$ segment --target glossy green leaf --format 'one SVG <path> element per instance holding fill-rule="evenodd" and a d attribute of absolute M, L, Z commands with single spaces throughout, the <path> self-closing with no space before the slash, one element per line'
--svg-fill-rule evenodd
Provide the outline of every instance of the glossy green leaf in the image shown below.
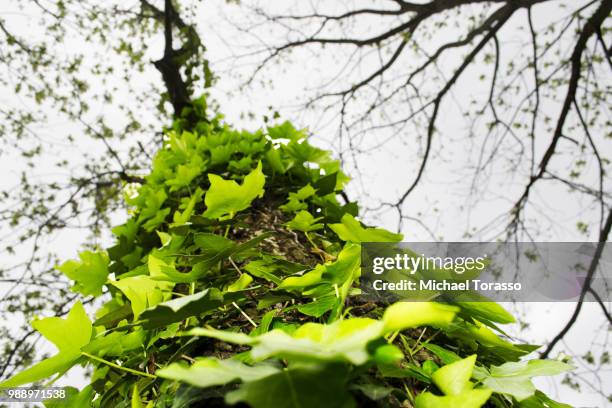
<path fill-rule="evenodd" d="M 154 280 L 150 276 L 142 275 L 122 279 L 111 284 L 118 288 L 129 299 L 133 312 L 134 320 L 137 320 L 141 313 L 146 309 L 160 303 L 169 298 L 168 287 L 167 283 Z"/>
<path fill-rule="evenodd" d="M 98 252 L 84 251 L 79 254 L 80 261 L 70 260 L 57 267 L 57 269 L 64 273 L 67 277 L 75 282 L 72 290 L 80 293 L 86 296 L 99 296 L 102 292 L 102 288 L 106 281 L 109 273 L 108 264 L 109 266 L 109 256 L 104 252 Z"/>
<path fill-rule="evenodd" d="M 137 384 L 135 384 L 132 391 L 131 406 L 131 408 L 144 408 L 144 407 L 141 401 Z"/>
<path fill-rule="evenodd" d="M 0 387 L 14 387 L 38 381 L 59 373 L 63 373 L 73 366 L 81 356 L 81 348 L 90 342 L 92 331 L 92 325 L 81 303 L 76 302 L 64 320 L 58 317 L 50 317 L 33 321 L 31 325 L 58 348 L 58 353 L 52 357 L 46 359 L 0 383 Z"/>
<path fill-rule="evenodd" d="M 239 380 L 245 382 L 253 381 L 270 376 L 279 372 L 280 368 L 267 364 L 260 364 L 253 366 L 249 366 L 236 360 L 230 359 L 221 360 L 214 358 L 198 358 L 193 364 L 189 365 L 182 363 L 174 363 L 157 371 L 157 375 L 161 377 L 184 382 L 193 385 L 200 387 L 207 387 L 227 384 Z"/>
<path fill-rule="evenodd" d="M 264 191 L 265 177 L 262 171 L 261 161 L 255 170 L 249 173 L 244 179 L 243 183 L 240 185 L 233 180 L 225 180 L 221 177 L 213 174 L 209 174 L 209 178 L 211 185 L 205 196 L 205 203 L 207 208 L 203 216 L 209 218 L 219 218 L 228 215 L 231 217 L 236 213 L 247 208 L 255 198 L 263 196 Z"/>
<path fill-rule="evenodd" d="M 458 395 L 473 388 L 473 385 L 470 381 L 475 364 L 476 359 L 476 355 L 471 356 L 466 358 L 444 366 L 435 371 L 432 375 L 433 381 L 445 395 Z"/>
<path fill-rule="evenodd" d="M 146 336 L 146 333 L 141 329 L 128 333 L 121 331 L 112 332 L 104 336 L 97 337 L 88 344 L 82 348 L 83 351 L 100 357 L 111 356 L 121 356 L 125 353 L 137 349 L 143 349 Z"/>
<path fill-rule="evenodd" d="M 239 278 L 227 287 L 227 292 L 236 292 L 241 291 L 245 289 L 250 285 L 253 280 L 253 278 L 249 275 L 245 273 L 242 273 Z"/>
<path fill-rule="evenodd" d="M 427 325 L 438 326 L 445 326 L 453 320 L 459 308 L 449 305 L 431 302 L 398 302 L 387 308 L 384 314 L 383 319 L 385 326 L 385 330 L 389 332 L 399 330 Z"/>
<path fill-rule="evenodd" d="M 286 278 L 279 286 L 280 289 L 295 290 L 302 290 L 310 286 L 318 284 L 325 281 L 331 284 L 342 284 L 350 279 L 356 279 L 360 273 L 360 246 L 352 244 L 347 244 L 338 255 L 336 261 L 317 265 L 314 270 L 308 272 L 301 276 L 294 276 Z"/>
<path fill-rule="evenodd" d="M 519 402 L 519 408 L 541 408 L 543 407 L 548 408 L 572 408 L 572 406 L 567 404 L 561 403 L 553 400 L 540 391 L 536 391 L 532 396 L 526 399 Z"/>
<path fill-rule="evenodd" d="M 223 304 L 223 296 L 219 290 L 215 288 L 209 288 L 195 294 L 180 297 L 158 304 L 153 307 L 143 311 L 140 317 L 144 327 L 151 328 L 166 326 L 172 323 L 181 321 L 192 316 L 198 316 L 216 309 Z"/>
<path fill-rule="evenodd" d="M 499 304 L 491 302 L 478 301 L 480 302 L 458 302 L 457 305 L 463 309 L 467 313 L 471 316 L 479 320 L 487 320 L 493 322 L 505 324 L 510 323 L 514 323 L 515 321 L 514 317 Z"/>
<path fill-rule="evenodd" d="M 323 224 L 317 222 L 323 218 L 321 217 L 314 218 L 308 211 L 303 210 L 298 212 L 294 218 L 290 221 L 285 224 L 286 226 L 292 230 L 306 232 L 314 231 L 319 230 L 323 228 Z"/>
<path fill-rule="evenodd" d="M 486 386 L 499 393 L 511 395 L 520 401 L 528 398 L 535 394 L 536 389 L 531 380 L 533 377 L 542 376 L 552 376 L 566 372 L 573 368 L 569 365 L 559 361 L 549 360 L 531 360 L 522 362 L 509 362 L 499 366 L 493 366 L 490 370 L 490 374 L 486 375 L 480 375 L 478 379 Z"/>
<path fill-rule="evenodd" d="M 340 366 L 324 366 L 319 368 L 309 369 L 304 368 L 294 369 L 289 368 L 270 376 L 243 384 L 238 390 L 226 394 L 226 403 L 231 404 L 243 402 L 254 408 L 303 408 L 307 407 L 330 408 L 348 408 L 354 406 L 354 402 L 346 386 L 347 373 L 345 368 Z"/>
<path fill-rule="evenodd" d="M 457 395 L 445 396 L 437 396 L 429 392 L 425 392 L 418 395 L 416 399 L 416 408 L 479 408 L 483 406 L 490 397 L 492 391 L 483 389 L 473 389 Z"/>
<path fill-rule="evenodd" d="M 340 224 L 330 224 L 329 227 L 343 240 L 357 243 L 366 242 L 400 242 L 404 237 L 400 234 L 392 233 L 384 229 L 378 228 L 365 228 L 361 226 L 361 223 L 349 214 L 345 214 L 342 218 Z"/>
<path fill-rule="evenodd" d="M 375 320 L 363 318 L 337 321 L 329 325 L 314 323 L 308 323 L 301 326 L 291 335 L 281 330 L 273 330 L 256 337 L 252 337 L 238 333 L 199 328 L 193 329 L 185 334 L 210 337 L 236 344 L 252 345 L 251 356 L 257 360 L 263 360 L 271 357 L 275 357 L 302 360 L 314 359 L 326 361 L 347 361 L 357 365 L 365 363 L 370 358 L 370 351 L 367 347 L 369 342 L 383 336 L 384 323 Z"/>
<path fill-rule="evenodd" d="M 370 399 L 374 401 L 380 400 L 388 396 L 393 392 L 393 388 L 372 384 L 355 384 L 351 386 L 351 389 L 358 390 Z"/>
<path fill-rule="evenodd" d="M 173 226 L 179 226 L 187 224 L 193 214 L 196 204 L 202 200 L 203 191 L 199 186 L 191 197 L 181 206 L 183 211 L 178 210 L 174 213 L 173 218 Z"/>

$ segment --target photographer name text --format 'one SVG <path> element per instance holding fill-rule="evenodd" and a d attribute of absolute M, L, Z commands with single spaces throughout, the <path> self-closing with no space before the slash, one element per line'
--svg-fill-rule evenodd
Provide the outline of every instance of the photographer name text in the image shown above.
<path fill-rule="evenodd" d="M 482 291 L 520 291 L 522 288 L 522 284 L 518 282 L 488 282 L 476 279 L 467 280 L 460 282 L 445 280 L 420 280 L 417 282 L 413 280 L 401 280 L 394 282 L 389 282 L 379 279 L 372 282 L 373 289 L 377 291 L 467 291 L 471 290 Z"/>

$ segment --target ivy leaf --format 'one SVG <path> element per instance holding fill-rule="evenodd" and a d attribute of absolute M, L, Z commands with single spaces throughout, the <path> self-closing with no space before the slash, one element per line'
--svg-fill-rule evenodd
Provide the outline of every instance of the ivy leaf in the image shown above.
<path fill-rule="evenodd" d="M 256 360 L 264 360 L 271 357 L 283 358 L 301 361 L 306 361 L 314 359 L 322 361 L 347 361 L 359 366 L 369 360 L 370 352 L 367 347 L 370 341 L 380 338 L 383 334 L 383 324 L 376 320 L 364 318 L 354 318 L 346 320 L 340 320 L 328 325 L 313 323 L 307 323 L 301 326 L 291 335 L 281 330 L 276 329 L 255 337 L 246 336 L 239 333 L 229 333 L 225 331 L 195 328 L 185 334 L 190 335 L 198 335 L 216 338 L 220 340 L 238 344 L 252 345 L 251 356 Z"/>
<path fill-rule="evenodd" d="M 351 388 L 359 391 L 370 399 L 375 401 L 383 399 L 389 395 L 393 392 L 393 388 L 372 384 L 355 384 L 350 387 Z"/>
<path fill-rule="evenodd" d="M 278 173 L 283 174 L 287 171 L 282 161 L 282 159 L 278 150 L 272 147 L 268 149 L 265 153 L 264 157 L 267 164 L 271 167 L 273 171 Z"/>
<path fill-rule="evenodd" d="M 261 259 L 257 259 L 250 262 L 243 268 L 252 275 L 259 278 L 267 280 L 276 284 L 280 284 L 282 280 L 279 276 L 297 273 L 308 269 L 307 266 L 291 262 L 279 257 L 267 255 L 262 255 Z"/>
<path fill-rule="evenodd" d="M 108 356 L 121 356 L 126 352 L 140 348 L 142 348 L 145 341 L 146 335 L 143 330 L 137 330 L 130 333 L 119 332 L 119 331 L 112 332 L 104 336 L 95 338 L 88 344 L 81 349 L 84 351 L 101 357 Z"/>
<path fill-rule="evenodd" d="M 288 155 L 292 157 L 297 163 L 302 164 L 307 162 L 314 163 L 321 165 L 327 163 L 332 160 L 329 152 L 313 146 L 306 140 L 300 142 L 293 140 L 283 147 Z"/>
<path fill-rule="evenodd" d="M 339 299 L 334 295 L 329 296 L 325 296 L 318 298 L 314 301 L 310 303 L 297 305 L 297 308 L 300 312 L 306 315 L 318 318 L 324 315 L 328 311 L 332 309 L 335 306 Z"/>
<path fill-rule="evenodd" d="M 202 189 L 198 187 L 195 192 L 187 202 L 182 206 L 184 210 L 181 212 L 178 210 L 174 213 L 173 218 L 173 222 L 172 227 L 184 225 L 188 223 L 193 213 L 196 204 L 201 201 L 203 193 Z"/>
<path fill-rule="evenodd" d="M 434 382 L 445 395 L 458 395 L 473 388 L 473 385 L 470 381 L 475 363 L 476 359 L 476 354 L 469 357 L 444 366 L 435 371 L 432 375 L 432 378 Z"/>
<path fill-rule="evenodd" d="M 131 401 L 131 408 L 144 408 L 144 407 L 140 399 L 139 393 L 138 386 L 137 384 L 134 384 Z"/>
<path fill-rule="evenodd" d="M 515 318 L 500 305 L 494 302 L 478 301 L 480 302 L 457 302 L 457 305 L 461 307 L 464 312 L 477 319 L 505 324 L 515 322 Z"/>
<path fill-rule="evenodd" d="M 317 189 L 318 195 L 322 197 L 335 192 L 337 183 L 338 172 L 335 172 L 322 177 L 315 183 L 314 187 Z"/>
<path fill-rule="evenodd" d="M 262 171 L 261 161 L 256 168 L 245 177 L 241 186 L 233 180 L 225 180 L 221 177 L 213 174 L 209 174 L 209 178 L 211 185 L 205 196 L 205 203 L 207 207 L 204 216 L 208 218 L 219 218 L 228 215 L 231 219 L 234 214 L 249 207 L 251 203 L 255 198 L 263 196 L 264 192 L 265 177 Z"/>
<path fill-rule="evenodd" d="M 67 277 L 75 282 L 72 290 L 80 293 L 86 296 L 97 296 L 101 295 L 103 286 L 107 279 L 109 271 L 108 267 L 109 263 L 109 256 L 104 252 L 98 252 L 84 251 L 79 254 L 80 261 L 69 260 L 56 268 L 67 276 Z"/>
<path fill-rule="evenodd" d="M 389 332 L 427 325 L 438 326 L 447 326 L 454 318 L 459 309 L 454 306 L 432 302 L 398 302 L 388 307 L 383 316 L 383 320 L 385 324 L 385 329 Z"/>
<path fill-rule="evenodd" d="M 572 408 L 570 405 L 558 402 L 553 400 L 540 391 L 536 391 L 534 395 L 526 399 L 519 402 L 520 408 L 540 408 L 544 407 L 551 408 Z"/>
<path fill-rule="evenodd" d="M 268 127 L 267 131 L 269 136 L 273 139 L 278 139 L 299 140 L 307 136 L 306 135 L 305 132 L 300 130 L 296 130 L 294 126 L 288 121 L 286 121 L 281 124 L 276 126 Z"/>
<path fill-rule="evenodd" d="M 572 370 L 571 366 L 560 361 L 548 360 L 536 360 L 520 362 L 509 362 L 499 366 L 493 366 L 490 370 L 490 374 L 479 375 L 478 378 L 482 383 L 496 392 L 511 395 L 520 401 L 528 398 L 535 394 L 536 390 L 530 379 L 539 376 L 550 376 L 560 374 L 564 372 Z"/>
<path fill-rule="evenodd" d="M 175 322 L 178 322 L 192 316 L 197 316 L 215 309 L 223 304 L 223 296 L 219 290 L 215 288 L 209 288 L 198 293 L 170 300 L 159 304 L 142 312 L 140 318 L 143 322 L 143 327 L 148 328 L 155 328 L 165 326 Z"/>
<path fill-rule="evenodd" d="M 229 239 L 217 234 L 207 233 L 202 233 L 194 235 L 194 242 L 197 247 L 201 249 L 202 258 L 215 259 L 219 259 L 225 257 L 226 254 L 231 254 L 232 250 L 236 247 L 236 243 L 230 239 Z"/>
<path fill-rule="evenodd" d="M 231 405 L 243 402 L 254 408 L 267 408 L 271 407 L 280 408 L 316 407 L 325 408 L 348 408 L 354 406 L 354 402 L 346 387 L 346 383 L 348 375 L 347 368 L 339 365 L 329 365 L 321 367 L 311 368 L 287 369 L 270 376 L 243 384 L 238 390 L 226 394 L 226 402 Z"/>
<path fill-rule="evenodd" d="M 54 356 L 44 360 L 1 383 L 0 387 L 14 387 L 39 381 L 58 373 L 63 373 L 72 367 L 81 356 L 81 348 L 90 342 L 92 331 L 92 325 L 81 303 L 76 302 L 64 320 L 58 317 L 50 317 L 33 321 L 31 325 L 58 348 L 58 353 Z"/>
<path fill-rule="evenodd" d="M 241 291 L 247 288 L 253 280 L 253 278 L 249 275 L 245 273 L 242 273 L 239 278 L 227 287 L 227 292 L 236 292 Z"/>
<path fill-rule="evenodd" d="M 435 344 L 431 343 L 426 343 L 422 345 L 430 351 L 436 355 L 445 364 L 450 364 L 461 359 L 457 354 L 453 352 Z"/>
<path fill-rule="evenodd" d="M 360 222 L 351 215 L 347 213 L 341 219 L 341 224 L 330 224 L 329 226 L 338 236 L 341 240 L 358 243 L 365 242 L 400 242 L 403 238 L 402 234 L 396 234 L 380 228 L 366 228 L 362 227 Z"/>
<path fill-rule="evenodd" d="M 472 389 L 473 385 L 470 380 L 472 376 L 476 359 L 476 354 L 467 358 L 458 360 L 454 362 L 436 370 L 431 376 L 432 380 L 446 396 L 438 396 L 428 392 L 424 392 L 418 395 L 416 399 L 416 408 L 479 408 L 486 403 L 492 393 L 491 389 Z"/>
<path fill-rule="evenodd" d="M 279 210 L 286 212 L 296 212 L 300 210 L 305 210 L 309 206 L 303 201 L 315 195 L 316 191 L 310 184 L 308 184 L 301 188 L 296 192 L 289 193 L 289 197 L 288 202 L 283 205 L 279 206 Z"/>
<path fill-rule="evenodd" d="M 239 380 L 245 382 L 253 381 L 270 376 L 279 372 L 281 369 L 269 364 L 260 364 L 253 366 L 249 366 L 239 361 L 232 359 L 221 360 L 214 358 L 198 358 L 191 366 L 181 363 L 173 363 L 168 366 L 158 370 L 156 374 L 161 377 L 184 382 L 199 387 L 206 387 L 222 385 Z"/>
<path fill-rule="evenodd" d="M 418 395 L 415 401 L 416 403 L 416 408 L 480 408 L 485 404 L 491 395 L 492 391 L 485 389 L 473 389 L 457 395 L 445 396 L 437 396 L 429 392 L 424 392 Z"/>
<path fill-rule="evenodd" d="M 167 282 L 163 282 L 157 281 L 146 275 L 140 275 L 138 276 L 128 277 L 112 283 L 116 287 L 129 299 L 132 309 L 135 322 L 142 312 L 146 309 L 162 302 L 170 296 L 167 292 L 168 286 Z"/>
<path fill-rule="evenodd" d="M 295 230 L 304 232 L 308 232 L 323 229 L 323 224 L 316 222 L 322 219 L 322 217 L 313 217 L 308 211 L 302 210 L 290 221 L 284 224 L 292 230 Z"/>
<path fill-rule="evenodd" d="M 166 185 L 170 186 L 170 190 L 171 192 L 190 185 L 193 179 L 201 174 L 205 167 L 205 162 L 199 155 L 193 155 L 189 163 L 178 165 L 176 169 L 176 172 L 173 178 L 167 178 Z"/>
<path fill-rule="evenodd" d="M 202 257 L 196 258 L 208 262 L 218 262 L 219 260 L 228 258 L 232 256 L 243 255 L 247 253 L 273 234 L 270 230 L 269 232 L 264 232 L 244 242 L 238 243 L 218 235 L 212 234 L 197 234 L 193 241 L 202 249 Z"/>
<path fill-rule="evenodd" d="M 353 244 L 347 244 L 338 255 L 336 261 L 317 266 L 312 270 L 301 276 L 292 276 L 285 279 L 278 287 L 280 289 L 303 291 L 305 288 L 325 282 L 332 284 L 342 284 L 352 278 L 356 279 L 359 275 L 360 271 L 360 246 Z"/>

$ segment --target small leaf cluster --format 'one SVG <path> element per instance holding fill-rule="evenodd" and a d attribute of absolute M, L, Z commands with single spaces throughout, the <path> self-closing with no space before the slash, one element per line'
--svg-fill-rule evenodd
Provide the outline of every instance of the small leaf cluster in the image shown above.
<path fill-rule="evenodd" d="M 399 242 L 403 236 L 382 229 L 368 227 L 359 222 L 357 204 L 338 201 L 347 178 L 330 154 L 308 143 L 307 135 L 287 122 L 256 132 L 236 131 L 217 118 L 184 129 L 180 120 L 164 132 L 164 145 L 153 160 L 152 170 L 141 186 L 127 185 L 124 192 L 131 209 L 128 221 L 112 230 L 117 242 L 107 250 L 87 251 L 57 268 L 75 283 L 72 289 L 88 301 L 96 297 L 101 305 L 91 320 L 80 301 L 75 303 L 66 319 L 52 317 L 34 321 L 32 326 L 58 347 L 58 353 L 1 383 L 2 387 L 53 381 L 78 363 L 91 369 L 90 384 L 81 390 L 71 389 L 67 400 L 60 403 L 48 402 L 48 406 L 101 407 L 186 407 L 243 404 L 253 407 L 292 407 L 413 406 L 418 408 L 562 406 L 535 389 L 530 378 L 540 375 L 553 375 L 571 368 L 562 362 L 521 359 L 537 347 L 510 342 L 498 327 L 515 319 L 496 303 L 463 303 L 455 305 L 433 302 L 401 302 L 389 305 L 359 296 L 361 242 Z"/>

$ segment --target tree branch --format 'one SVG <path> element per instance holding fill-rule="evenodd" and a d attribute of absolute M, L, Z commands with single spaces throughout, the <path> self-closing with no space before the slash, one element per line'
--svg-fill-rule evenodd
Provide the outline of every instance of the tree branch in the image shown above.
<path fill-rule="evenodd" d="M 603 251 L 606 242 L 607 242 L 610 230 L 612 226 L 612 208 L 608 214 L 606 222 L 603 229 L 600 232 L 598 244 L 587 273 L 575 310 L 567 323 L 564 327 L 552 340 L 541 354 L 540 357 L 543 359 L 547 358 L 552 350 L 558 342 L 562 340 L 576 322 L 583 305 L 585 296 L 589 289 Z"/>

